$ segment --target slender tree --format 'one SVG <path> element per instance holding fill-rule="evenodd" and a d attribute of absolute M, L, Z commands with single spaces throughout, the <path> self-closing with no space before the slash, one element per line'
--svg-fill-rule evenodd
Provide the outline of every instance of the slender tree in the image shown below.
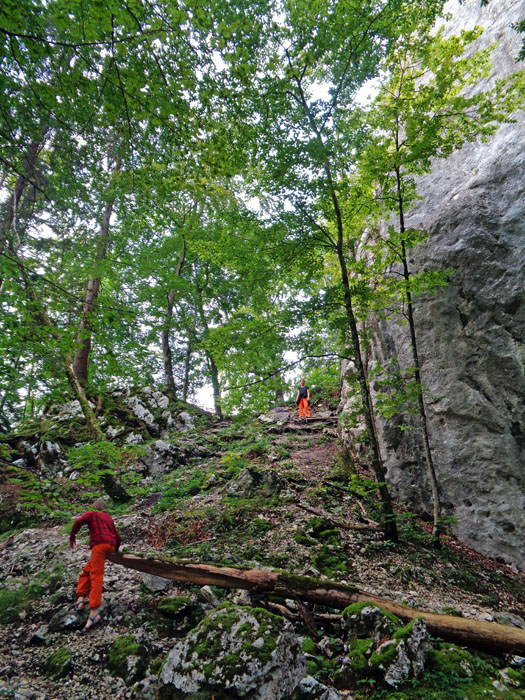
<path fill-rule="evenodd" d="M 414 308 L 414 295 L 444 283 L 445 273 L 432 271 L 416 275 L 410 268 L 407 251 L 427 237 L 406 226 L 406 216 L 417 198 L 417 176 L 430 171 L 432 159 L 446 157 L 463 146 L 466 141 L 489 137 L 520 106 L 520 91 L 516 89 L 520 74 L 499 82 L 493 89 L 484 91 L 477 88 L 472 95 L 472 88 L 489 75 L 491 47 L 474 52 L 469 47 L 481 36 L 481 28 L 445 40 L 442 29 L 436 36 L 407 37 L 385 60 L 385 80 L 368 117 L 376 134 L 363 154 L 360 173 L 380 186 L 380 214 L 388 216 L 391 211 L 397 220 L 395 230 L 391 225 L 388 236 L 375 251 L 385 251 L 384 263 L 388 266 L 397 263 L 401 266 L 402 282 L 398 284 L 396 275 L 390 277 L 387 284 L 390 293 L 397 293 L 406 310 L 409 330 L 413 372 L 426 466 L 433 501 L 433 537 L 438 546 L 440 536 L 440 502 L 438 481 L 432 453 L 421 373 Z"/>

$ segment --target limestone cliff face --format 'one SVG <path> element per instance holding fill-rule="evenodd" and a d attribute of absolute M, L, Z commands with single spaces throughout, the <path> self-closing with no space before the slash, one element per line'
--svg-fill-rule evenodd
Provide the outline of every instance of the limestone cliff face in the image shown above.
<path fill-rule="evenodd" d="M 430 434 L 445 513 L 456 516 L 458 523 L 452 528 L 459 538 L 482 553 L 525 567 L 525 341 L 525 118 L 521 113 L 514 124 L 504 125 L 488 144 L 470 144 L 446 160 L 436 162 L 431 174 L 420 179 L 419 192 L 424 198 L 412 212 L 407 224 L 430 232 L 427 242 L 412 252 L 411 269 L 453 269 L 450 285 L 434 295 L 416 300 L 416 320 L 423 381 L 433 397 L 427 402 Z M 481 9 L 479 0 L 466 0 L 462 6 L 454 0 L 447 7 L 455 14 L 449 25 L 451 34 L 478 24 L 485 27 L 481 45 L 498 40 L 491 80 L 519 69 L 516 59 L 522 39 L 509 25 L 525 17 L 524 0 L 498 0 Z M 388 481 L 396 498 L 411 502 L 416 509 L 430 513 L 430 490 L 425 473 L 420 431 L 401 432 L 393 421 L 377 426 L 382 435 Z M 398 356 L 401 366 L 412 366 L 406 330 L 393 323 L 377 324 L 372 360 Z"/>

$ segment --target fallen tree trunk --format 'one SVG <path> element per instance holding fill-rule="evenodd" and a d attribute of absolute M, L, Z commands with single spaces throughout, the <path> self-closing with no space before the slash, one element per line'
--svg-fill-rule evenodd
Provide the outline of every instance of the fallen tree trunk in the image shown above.
<path fill-rule="evenodd" d="M 372 594 L 361 591 L 357 587 L 340 584 L 336 582 L 294 575 L 282 572 L 254 569 L 244 570 L 213 565 L 187 563 L 113 553 L 109 558 L 115 564 L 169 579 L 203 585 L 213 585 L 226 588 L 247 590 L 256 593 L 268 593 L 278 597 L 302 600 L 341 610 L 352 603 L 370 601 L 403 620 L 408 621 L 421 617 L 425 619 L 429 630 L 433 635 L 457 643 L 497 653 L 510 652 L 525 654 L 525 630 L 493 623 L 415 610 Z"/>

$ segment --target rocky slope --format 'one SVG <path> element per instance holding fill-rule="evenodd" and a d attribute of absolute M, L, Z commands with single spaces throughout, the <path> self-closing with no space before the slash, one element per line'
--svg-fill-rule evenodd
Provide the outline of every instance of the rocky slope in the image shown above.
<path fill-rule="evenodd" d="M 417 298 L 415 312 L 423 381 L 429 391 L 428 414 L 431 441 L 445 514 L 457 519 L 452 531 L 463 541 L 480 552 L 524 568 L 523 529 L 525 506 L 525 417 L 523 401 L 525 390 L 525 290 L 523 284 L 525 269 L 525 150 L 525 114 L 519 113 L 514 123 L 503 125 L 490 142 L 469 144 L 445 161 L 435 161 L 432 173 L 420 179 L 418 190 L 422 197 L 406 224 L 430 232 L 428 240 L 412 251 L 410 263 L 414 270 L 453 270 L 449 285 L 432 296 Z M 521 37 L 510 26 L 525 16 L 525 2 L 499 0 L 481 8 L 479 0 L 467 0 L 462 4 L 451 2 L 446 7 L 455 14 L 447 29 L 451 34 L 478 24 L 486 28 L 478 46 L 499 42 L 494 53 L 494 70 L 488 84 L 520 68 L 516 62 Z M 400 431 L 399 423 L 410 424 L 410 416 L 380 424 L 387 477 L 396 498 L 410 502 L 420 512 L 431 513 L 430 498 L 419 431 Z M 402 367 L 412 366 L 406 329 L 392 321 L 375 324 L 374 359 L 387 361 L 396 356 Z"/>
<path fill-rule="evenodd" d="M 71 423 L 55 420 L 63 410 L 50 414 L 38 437 L 25 434 L 23 441 L 39 454 L 49 440 L 60 448 L 62 476 L 44 460 L 36 472 L 43 495 L 48 483 L 61 482 L 64 493 L 55 495 L 59 524 L 27 498 L 16 505 L 34 525 L 5 533 L 0 544 L 0 698 L 11 700 L 154 699 L 228 700 L 363 700 L 367 698 L 415 698 L 489 697 L 513 700 L 522 697 L 525 682 L 521 657 L 490 657 L 430 639 L 422 623 L 406 627 L 366 604 L 340 613 L 318 606 L 304 606 L 296 601 L 172 582 L 142 575 L 108 562 L 101 624 L 86 636 L 78 634 L 86 613 L 78 614 L 73 603 L 76 578 L 88 554 L 87 537 L 73 552 L 66 547 L 71 518 L 83 510 L 82 500 L 91 497 L 93 484 L 86 476 L 71 472 Z M 336 417 L 328 407 L 315 405 L 311 422 L 298 423 L 287 406 L 245 424 L 213 422 L 208 416 L 180 420 L 181 407 L 165 403 L 161 392 L 146 391 L 136 396 L 131 413 L 124 415 L 114 396 L 99 416 L 124 445 L 133 432 L 143 447 L 119 474 L 132 499 L 111 509 L 127 551 L 250 567 L 277 567 L 287 571 L 356 584 L 364 590 L 413 607 L 525 627 L 525 580 L 516 570 L 481 557 L 447 536 L 442 550 L 432 550 L 424 524 L 398 505 L 402 542 L 396 546 L 385 541 L 375 523 L 379 516 L 372 483 L 363 467 L 351 475 L 339 459 L 334 440 Z M 152 414 L 148 425 L 135 424 L 145 408 Z M 168 411 L 173 421 L 172 430 L 164 429 Z M 5 477 L 0 484 L 2 494 L 10 492 Z M 13 438 L 14 449 L 23 450 L 19 436 Z M 143 463 L 152 453 L 163 458 Z"/>

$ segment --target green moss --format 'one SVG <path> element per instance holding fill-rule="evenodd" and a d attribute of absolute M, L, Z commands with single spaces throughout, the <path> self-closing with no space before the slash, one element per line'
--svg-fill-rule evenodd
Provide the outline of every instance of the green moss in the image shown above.
<path fill-rule="evenodd" d="M 395 615 L 384 609 L 378 605 L 374 602 L 370 601 L 366 601 L 362 602 L 358 602 L 350 605 L 345 608 L 342 612 L 342 617 L 349 617 L 355 615 L 359 615 L 363 609 L 367 607 L 371 607 L 378 608 L 385 616 L 391 622 L 397 627 L 401 627 L 402 625 L 401 621 Z"/>
<path fill-rule="evenodd" d="M 306 530 L 313 538 L 319 541 L 336 545 L 339 543 L 340 535 L 337 529 L 335 529 L 333 523 L 328 519 L 321 517 L 315 517 L 309 521 Z"/>
<path fill-rule="evenodd" d="M 410 637 L 412 630 L 417 619 L 424 619 L 422 616 L 413 620 L 404 627 L 399 629 L 393 634 L 392 638 L 397 640 L 401 640 Z"/>
<path fill-rule="evenodd" d="M 164 615 L 171 617 L 176 617 L 192 603 L 188 596 L 178 596 L 176 597 L 167 597 L 162 599 L 158 604 L 157 609 Z"/>
<path fill-rule="evenodd" d="M 18 619 L 18 614 L 29 608 L 32 601 L 41 597 L 47 590 L 47 588 L 37 583 L 32 583 L 27 586 L 23 586 L 17 589 L 0 589 L 0 623 L 7 624 L 14 622 Z"/>
<path fill-rule="evenodd" d="M 66 647 L 62 647 L 48 658 L 45 664 L 45 673 L 52 679 L 57 680 L 66 676 L 72 668 L 72 655 L 70 650 Z"/>
<path fill-rule="evenodd" d="M 442 610 L 443 610 L 443 614 L 453 616 L 459 617 L 463 617 L 463 612 L 459 611 L 455 608 L 450 606 L 444 606 Z"/>
<path fill-rule="evenodd" d="M 454 646 L 448 646 L 439 651 L 433 650 L 430 652 L 428 662 L 430 667 L 440 672 L 453 674 L 463 678 L 471 678 L 474 673 L 474 663 L 472 655 L 467 651 Z"/>
<path fill-rule="evenodd" d="M 149 661 L 149 653 L 145 646 L 138 644 L 135 640 L 133 635 L 126 635 L 116 639 L 113 643 L 109 652 L 107 666 L 112 675 L 121 677 L 128 686 L 141 679 L 145 676 Z"/>
<path fill-rule="evenodd" d="M 515 669 L 510 667 L 505 669 L 504 674 L 509 680 L 513 687 L 520 688 L 525 688 L 525 669 Z"/>
<path fill-rule="evenodd" d="M 505 683 L 499 672 L 500 659 L 481 652 L 470 652 L 452 645 L 443 645 L 442 649 L 430 651 L 424 674 L 416 681 L 409 681 L 396 690 L 389 691 L 381 686 L 365 696 L 371 700 L 382 698 L 380 700 L 476 700 L 484 698 L 492 698 L 496 700 L 522 700 L 524 691 L 517 687 L 510 687 L 511 683 Z M 506 690 L 497 690 L 493 685 L 495 679 L 508 686 Z"/>
<path fill-rule="evenodd" d="M 346 655 L 349 661 L 350 665 L 355 671 L 362 672 L 368 669 L 368 655 L 373 644 L 373 640 L 369 638 L 364 639 L 353 639 L 351 642 Z"/>
<path fill-rule="evenodd" d="M 317 672 L 319 667 L 319 663 L 316 661 L 312 659 L 307 659 L 306 665 L 307 669 L 307 674 L 311 675 L 315 675 Z"/>
<path fill-rule="evenodd" d="M 308 537 L 303 529 L 299 529 L 294 535 L 294 540 L 299 544 L 306 546 L 312 546 L 316 543 L 312 538 Z"/>
<path fill-rule="evenodd" d="M 302 648 L 303 652 L 309 654 L 313 655 L 316 653 L 317 649 L 315 644 L 311 638 L 307 637 L 308 638 L 305 638 L 302 644 Z"/>
<path fill-rule="evenodd" d="M 247 656 L 252 656 L 262 664 L 269 660 L 275 648 L 276 637 L 282 626 L 282 618 L 260 608 L 249 608 L 223 603 L 190 632 L 192 643 L 188 648 L 186 659 L 202 670 L 206 677 L 214 678 L 217 668 L 217 660 L 221 658 L 220 667 L 225 681 L 231 680 L 237 675 L 244 673 Z M 238 624 L 240 615 L 248 613 L 255 618 L 256 624 L 246 621 L 235 630 L 235 641 L 239 643 L 239 652 L 233 651 L 225 656 L 223 645 L 224 636 L 230 634 L 234 626 Z"/>
<path fill-rule="evenodd" d="M 321 588 L 329 587 L 340 592 L 353 593 L 358 592 L 359 589 L 353 586 L 343 584 L 333 581 L 322 580 L 314 578 L 291 574 L 284 572 L 280 572 L 278 585 L 279 589 L 289 590 L 291 593 L 295 590 L 306 591 Z"/>
<path fill-rule="evenodd" d="M 263 535 L 274 528 L 274 524 L 272 522 L 259 517 L 256 517 L 250 525 L 251 532 L 255 535 Z"/>
<path fill-rule="evenodd" d="M 340 551 L 334 552 L 323 550 L 323 551 L 316 553 L 311 560 L 313 566 L 318 569 L 323 574 L 329 577 L 333 577 L 346 574 L 348 571 L 347 561 L 345 556 Z"/>
<path fill-rule="evenodd" d="M 386 668 L 394 659 L 396 657 L 398 644 L 393 642 L 392 644 L 386 645 L 373 652 L 368 663 L 371 669 L 376 669 L 382 667 Z"/>

